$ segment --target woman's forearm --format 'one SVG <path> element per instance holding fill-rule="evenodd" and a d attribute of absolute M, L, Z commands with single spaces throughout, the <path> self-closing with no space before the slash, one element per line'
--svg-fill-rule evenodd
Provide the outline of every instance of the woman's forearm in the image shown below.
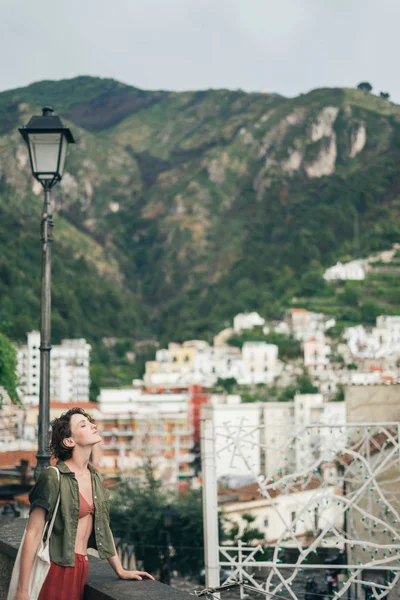
<path fill-rule="evenodd" d="M 117 575 L 118 576 L 120 576 L 124 569 L 123 568 L 119 557 L 116 553 L 114 556 L 108 559 L 108 561 L 111 566 Z"/>
<path fill-rule="evenodd" d="M 123 568 L 119 557 L 117 553 L 114 540 L 113 539 L 113 543 L 115 554 L 114 556 L 108 559 L 109 564 L 110 564 L 114 571 L 119 577 L 120 575 L 124 569 Z"/>
<path fill-rule="evenodd" d="M 28 590 L 30 576 L 35 556 L 42 538 L 45 525 L 45 518 L 46 514 L 44 509 L 40 507 L 37 507 L 32 510 L 29 520 L 21 553 L 20 570 L 18 585 L 18 590 L 21 592 L 27 592 Z"/>
<path fill-rule="evenodd" d="M 29 581 L 30 576 L 35 556 L 41 541 L 41 532 L 28 530 L 26 534 L 21 554 L 20 569 L 18 588 L 19 591 L 28 591 Z"/>

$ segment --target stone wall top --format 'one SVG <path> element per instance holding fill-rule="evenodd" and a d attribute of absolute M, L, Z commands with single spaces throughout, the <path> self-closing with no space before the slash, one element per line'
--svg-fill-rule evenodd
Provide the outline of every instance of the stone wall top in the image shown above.
<path fill-rule="evenodd" d="M 189 600 L 193 597 L 188 593 L 152 580 L 133 581 L 126 581 L 118 579 L 107 561 L 106 562 L 90 555 L 88 580 L 85 590 L 84 600 Z M 14 521 L 0 528 L 0 600 L 7 597 L 8 582 L 11 576 L 11 571 L 26 524 L 26 519 L 15 519 Z"/>

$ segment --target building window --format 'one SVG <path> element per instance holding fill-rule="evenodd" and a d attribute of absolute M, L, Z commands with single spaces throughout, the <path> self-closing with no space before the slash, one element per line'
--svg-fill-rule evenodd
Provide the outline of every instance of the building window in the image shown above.
<path fill-rule="evenodd" d="M 264 521 L 264 528 L 268 528 L 269 524 L 268 518 L 265 518 Z"/>
<path fill-rule="evenodd" d="M 186 355 L 184 360 L 186 361 L 184 362 L 189 362 L 190 361 L 190 357 Z"/>
<path fill-rule="evenodd" d="M 315 507 L 314 510 L 314 530 L 316 531 L 318 530 L 319 522 L 318 507 Z"/>
<path fill-rule="evenodd" d="M 292 528 L 293 532 L 296 532 L 296 524 L 297 526 L 296 517 L 296 511 L 292 511 L 291 514 L 291 518 Z"/>

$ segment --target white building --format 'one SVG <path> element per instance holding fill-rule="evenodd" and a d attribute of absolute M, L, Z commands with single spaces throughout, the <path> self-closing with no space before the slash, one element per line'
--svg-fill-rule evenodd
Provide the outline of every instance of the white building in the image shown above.
<path fill-rule="evenodd" d="M 214 386 L 218 378 L 239 378 L 242 371 L 242 362 L 240 349 L 224 345 L 211 347 L 206 341 L 192 340 L 182 344 L 170 343 L 167 349 L 158 350 L 154 361 L 148 361 L 146 365 L 144 379 L 146 386 L 153 389 L 162 388 L 169 389 L 179 387 L 187 387 L 193 385 L 200 385 L 204 387 L 210 387 Z"/>
<path fill-rule="evenodd" d="M 17 449 L 20 449 L 21 441 L 25 439 L 25 410 L 19 404 L 13 404 L 4 387 L 0 386 L 0 404 L 1 408 L 0 413 L 0 452 L 5 452 Z"/>
<path fill-rule="evenodd" d="M 242 349 L 242 357 L 243 365 L 242 376 L 237 380 L 241 384 L 271 383 L 280 370 L 280 364 L 278 360 L 278 346 L 274 344 L 269 344 L 265 342 L 244 342 Z"/>
<path fill-rule="evenodd" d="M 302 471 L 317 461 L 332 459 L 332 450 L 337 449 L 345 442 L 340 429 L 332 426 L 346 423 L 345 402 L 324 402 L 322 394 L 296 394 L 293 402 L 267 402 L 241 403 L 238 396 L 211 395 L 210 405 L 202 408 L 203 419 L 206 415 L 213 420 L 215 434 L 217 458 L 217 477 L 256 477 L 263 475 L 268 478 L 274 477 L 282 470 L 286 472 Z M 238 444 L 240 439 L 240 448 L 235 448 Z"/>
<path fill-rule="evenodd" d="M 294 405 L 296 436 L 295 448 L 296 454 L 296 467 L 298 471 L 309 468 L 313 463 L 317 464 L 322 460 L 332 460 L 332 451 L 338 450 L 344 446 L 346 432 L 335 426 L 346 423 L 346 408 L 344 402 L 324 402 L 323 394 L 295 394 Z"/>
<path fill-rule="evenodd" d="M 376 339 L 381 346 L 388 347 L 394 346 L 398 349 L 400 342 L 400 316 L 386 316 L 382 315 L 377 317 L 376 322 L 376 327 L 372 329 L 372 337 Z"/>
<path fill-rule="evenodd" d="M 347 342 L 348 348 L 352 357 L 356 359 L 364 359 L 368 358 L 372 359 L 387 358 L 400 356 L 400 316 L 378 316 L 376 320 L 376 325 L 373 329 L 368 329 L 361 325 L 348 328 L 345 330 L 343 335 Z"/>
<path fill-rule="evenodd" d="M 280 470 L 291 472 L 304 469 L 315 461 L 331 459 L 333 450 L 340 448 L 344 439 L 339 427 L 332 427 L 346 422 L 345 402 L 324 402 L 322 394 L 297 394 L 293 402 L 275 402 L 241 403 L 238 396 L 225 397 L 217 395 L 211 396 L 210 406 L 203 408 L 212 418 L 214 424 L 217 456 L 217 474 L 219 478 L 228 476 L 247 477 L 251 474 L 256 477 L 262 474 L 269 478 L 275 475 Z M 240 451 L 231 453 L 238 438 L 242 439 Z"/>
<path fill-rule="evenodd" d="M 323 336 L 325 332 L 335 325 L 335 319 L 328 317 L 322 313 L 315 313 L 302 308 L 295 308 L 288 310 L 285 316 L 285 321 L 289 328 L 291 333 L 297 340 L 302 341 L 315 337 Z"/>
<path fill-rule="evenodd" d="M 50 396 L 60 402 L 89 402 L 90 375 L 89 373 L 90 353 L 91 348 L 85 339 L 66 339 L 61 341 L 61 345 L 53 346 L 50 355 Z M 40 386 L 40 333 L 35 330 L 27 334 L 27 345 L 20 348 L 17 355 L 18 361 L 17 371 L 19 378 L 19 385 L 24 403 L 28 404 L 37 403 Z"/>
<path fill-rule="evenodd" d="M 323 276 L 326 281 L 345 280 L 365 280 L 365 266 L 364 261 L 359 260 L 355 260 L 347 263 L 343 263 L 339 262 L 334 266 L 326 270 Z"/>
<path fill-rule="evenodd" d="M 303 343 L 304 359 L 304 366 L 312 371 L 318 371 L 326 368 L 329 363 L 330 346 L 326 344 L 324 336 L 322 335 L 317 338 L 314 337 L 308 340 Z"/>
<path fill-rule="evenodd" d="M 217 473 L 218 478 L 225 476 L 242 477 L 256 476 L 261 473 L 261 454 L 260 449 L 261 431 L 260 408 L 259 403 L 238 403 L 236 397 L 227 397 L 225 403 L 221 403 L 221 397 L 211 395 L 210 406 L 202 407 L 202 414 L 206 411 L 211 411 L 216 443 Z M 230 439 L 237 433 L 239 425 L 243 431 L 240 452 L 232 452 L 235 441 Z"/>
<path fill-rule="evenodd" d="M 191 340 L 182 344 L 170 343 L 167 349 L 157 350 L 156 355 L 156 361 L 147 361 L 144 379 L 146 386 L 154 390 L 158 388 L 169 389 L 194 385 L 200 385 L 204 387 L 213 387 L 219 378 L 224 379 L 233 378 L 242 384 L 271 382 L 283 367 L 278 359 L 278 350 L 277 346 L 260 342 L 245 343 L 241 352 L 239 348 L 226 345 L 210 346 L 207 342 L 199 340 Z"/>
<path fill-rule="evenodd" d="M 240 403 L 240 396 L 211 395 L 210 404 L 202 409 L 202 414 L 211 415 L 214 427 L 216 444 L 217 460 L 217 477 L 222 479 L 226 477 L 244 479 L 251 477 L 255 478 L 261 474 L 270 477 L 277 473 L 278 468 L 285 469 L 293 467 L 295 463 L 295 458 L 288 434 L 288 425 L 293 428 L 294 406 L 293 402 L 270 402 Z M 240 450 L 234 451 L 234 447 L 239 436 L 241 440 Z"/>
<path fill-rule="evenodd" d="M 276 323 L 273 328 L 275 333 L 281 334 L 284 335 L 290 335 L 291 331 L 288 323 L 284 321 L 279 321 L 281 322 Z"/>
<path fill-rule="evenodd" d="M 288 430 L 294 423 L 294 402 L 268 402 L 266 403 L 260 403 L 261 417 L 261 422 L 263 426 L 263 438 L 264 448 L 262 451 L 261 459 L 263 468 L 262 472 L 268 478 L 277 474 L 279 470 L 290 471 L 295 468 L 295 449 L 288 434 Z"/>
<path fill-rule="evenodd" d="M 252 312 L 250 313 L 240 313 L 234 317 L 233 324 L 235 332 L 239 333 L 245 330 L 249 330 L 253 329 L 257 327 L 262 328 L 265 324 L 265 319 L 260 316 L 257 312 Z"/>
<path fill-rule="evenodd" d="M 318 531 L 325 529 L 329 530 L 336 527 L 340 530 L 343 526 L 343 510 L 341 509 L 336 487 L 332 485 L 322 485 L 310 480 L 308 485 L 293 487 L 289 486 L 285 492 L 271 494 L 272 498 L 268 499 L 261 496 L 257 483 L 235 490 L 229 491 L 229 495 L 219 497 L 219 503 L 223 517 L 227 520 L 226 529 L 238 524 L 240 535 L 248 524 L 243 515 L 251 514 L 255 519 L 251 526 L 264 533 L 264 542 L 271 543 L 281 540 L 281 545 L 287 547 L 297 545 L 291 536 L 297 539 L 310 535 L 317 535 Z M 337 538 L 326 536 L 327 546 L 331 545 L 337 548 Z"/>

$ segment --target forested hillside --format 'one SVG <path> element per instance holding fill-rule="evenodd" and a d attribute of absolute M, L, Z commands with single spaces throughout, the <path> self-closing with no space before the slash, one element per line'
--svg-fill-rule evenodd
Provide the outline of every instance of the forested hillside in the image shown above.
<path fill-rule="evenodd" d="M 65 178 L 54 190 L 55 217 L 53 323 L 55 340 L 67 336 L 84 336 L 96 342 L 104 337 L 171 340 L 212 336 L 240 310 L 255 309 L 272 318 L 299 300 L 328 298 L 333 292 L 320 276 L 327 265 L 388 247 L 400 240 L 400 108 L 387 100 L 357 89 L 320 89 L 290 100 L 274 94 L 221 90 L 194 92 L 146 92 L 110 80 L 82 77 L 68 81 L 42 82 L 0 94 L 0 320 L 11 338 L 21 340 L 28 329 L 38 326 L 40 273 L 39 218 L 42 200 L 40 190 L 31 177 L 25 149 L 16 128 L 50 102 L 73 130 L 77 143 L 69 153 Z M 370 300 L 367 289 L 353 297 L 353 310 L 339 288 L 336 305 L 340 308 L 339 320 L 354 321 Z M 389 304 L 384 295 L 374 294 L 372 301 L 379 312 L 400 310 L 400 299 L 394 289 Z"/>

